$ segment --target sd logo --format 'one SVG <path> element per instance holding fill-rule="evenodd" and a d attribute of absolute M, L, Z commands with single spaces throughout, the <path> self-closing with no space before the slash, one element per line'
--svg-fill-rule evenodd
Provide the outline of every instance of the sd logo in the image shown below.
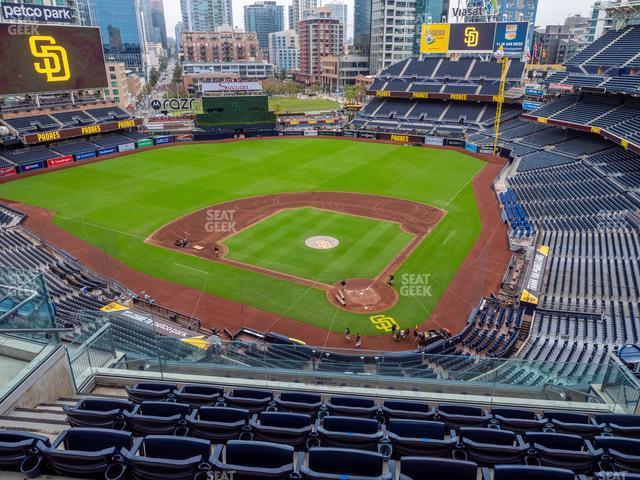
<path fill-rule="evenodd" d="M 34 62 L 35 71 L 41 74 L 45 74 L 47 78 L 47 82 L 61 82 L 69 80 L 71 76 L 66 48 L 56 44 L 55 38 L 48 36 L 44 36 L 34 35 L 29 38 L 29 42 L 31 53 L 34 57 L 41 60 Z"/>
<path fill-rule="evenodd" d="M 467 27 L 464 32 L 464 40 L 465 44 L 469 47 L 477 47 L 479 43 L 479 31 L 474 27 Z"/>

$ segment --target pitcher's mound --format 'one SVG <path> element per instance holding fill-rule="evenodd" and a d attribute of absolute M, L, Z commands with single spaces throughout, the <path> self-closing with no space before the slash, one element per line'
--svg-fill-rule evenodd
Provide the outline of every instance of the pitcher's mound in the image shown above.
<path fill-rule="evenodd" d="M 398 299 L 398 295 L 395 289 L 382 281 L 378 281 L 369 279 L 347 279 L 344 288 L 339 281 L 327 293 L 328 300 L 336 306 L 354 313 L 377 313 L 385 311 L 393 307 Z"/>

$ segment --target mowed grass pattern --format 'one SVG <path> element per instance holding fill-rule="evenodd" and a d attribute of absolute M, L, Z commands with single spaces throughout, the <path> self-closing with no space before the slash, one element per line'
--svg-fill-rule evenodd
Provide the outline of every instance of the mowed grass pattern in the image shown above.
<path fill-rule="evenodd" d="M 282 211 L 225 240 L 224 244 L 230 249 L 227 258 L 327 284 L 332 284 L 348 278 L 375 278 L 412 239 L 412 235 L 405 232 L 396 223 L 310 208 Z M 306 246 L 305 240 L 313 236 L 330 236 L 339 240 L 339 246 L 328 250 L 314 249 Z"/>
<path fill-rule="evenodd" d="M 332 139 L 284 139 L 178 146 L 136 153 L 118 158 L 20 179 L 0 185 L 0 196 L 54 210 L 56 224 L 105 251 L 104 268 L 109 273 L 108 254 L 145 273 L 339 332 L 347 326 L 364 334 L 381 334 L 366 317 L 338 310 L 328 303 L 324 292 L 267 276 L 146 244 L 144 240 L 160 227 L 189 212 L 234 199 L 285 192 L 338 191 L 377 194 L 421 202 L 445 209 L 448 213 L 399 269 L 395 277 L 400 281 L 403 274 L 431 274 L 432 297 L 403 297 L 389 313 L 404 327 L 411 327 L 427 318 L 478 237 L 481 227 L 471 181 L 484 165 L 481 161 L 459 152 Z M 199 299 L 194 294 L 193 305 Z"/>

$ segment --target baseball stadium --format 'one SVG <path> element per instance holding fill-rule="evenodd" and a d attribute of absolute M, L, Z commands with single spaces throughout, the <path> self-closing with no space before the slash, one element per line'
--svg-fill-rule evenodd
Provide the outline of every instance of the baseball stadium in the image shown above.
<path fill-rule="evenodd" d="M 561 65 L 543 65 L 535 48 L 526 50 L 530 25 L 522 20 L 423 24 L 419 55 L 405 58 L 366 78 L 360 105 L 309 96 L 273 97 L 260 81 L 225 80 L 198 84 L 188 98 L 171 98 L 153 90 L 139 107 L 127 109 L 105 95 L 113 65 L 105 61 L 99 28 L 52 24 L 0 23 L 0 58 L 12 69 L 0 68 L 0 425 L 0 478 L 141 480 L 274 479 L 640 479 L 640 25 L 640 5 L 606 6 L 612 20 L 606 31 Z"/>

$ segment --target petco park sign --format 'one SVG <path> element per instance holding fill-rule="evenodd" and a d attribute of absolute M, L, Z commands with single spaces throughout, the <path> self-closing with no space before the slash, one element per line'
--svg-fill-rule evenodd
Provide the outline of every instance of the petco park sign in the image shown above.
<path fill-rule="evenodd" d="M 26 4 L 21 4 L 0 2 L 3 19 L 9 21 L 18 21 L 40 23 L 66 23 L 71 24 L 75 23 L 72 15 L 73 11 L 71 8 L 63 7 Z"/>

